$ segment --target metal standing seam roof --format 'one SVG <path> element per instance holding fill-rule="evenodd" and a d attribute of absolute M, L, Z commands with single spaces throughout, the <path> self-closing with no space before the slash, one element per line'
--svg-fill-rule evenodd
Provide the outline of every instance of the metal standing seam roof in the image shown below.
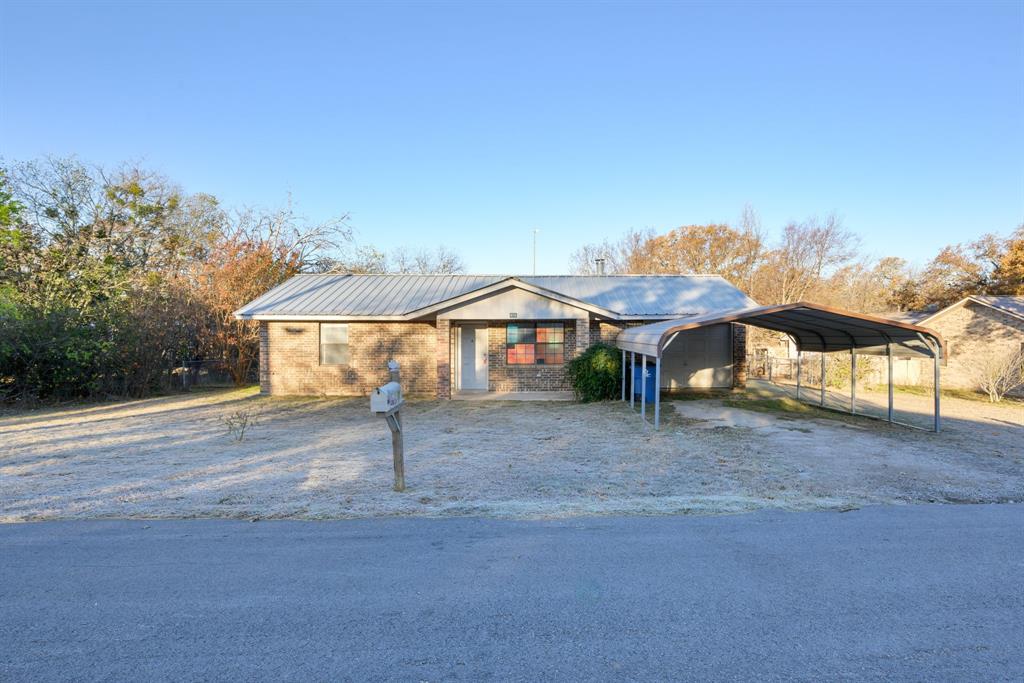
<path fill-rule="evenodd" d="M 887 343 L 897 344 L 901 352 L 932 357 L 931 344 L 944 345 L 941 335 L 930 329 L 899 321 L 875 317 L 805 302 L 791 304 L 744 308 L 698 316 L 689 316 L 626 329 L 617 336 L 616 345 L 623 350 L 659 357 L 676 333 L 716 324 L 735 322 L 753 325 L 789 334 L 794 338 L 799 349 L 806 351 L 841 351 L 855 348 L 871 352 L 885 347 Z"/>
<path fill-rule="evenodd" d="M 927 313 L 922 320 L 927 321 L 938 318 L 950 311 L 970 302 L 981 304 L 1024 320 L 1024 296 L 1010 295 L 971 295 L 938 311 Z"/>
<path fill-rule="evenodd" d="M 312 317 L 325 316 L 411 318 L 419 311 L 506 281 L 511 288 L 518 282 L 602 309 L 615 316 L 652 318 L 690 314 L 697 315 L 755 305 L 749 297 L 719 276 L 701 275 L 512 276 L 504 275 L 300 274 L 235 311 L 237 317 L 251 319 L 304 316 Z"/>
<path fill-rule="evenodd" d="M 1024 296 L 1012 295 L 976 295 L 969 298 L 992 307 L 1017 316 L 1024 318 Z"/>
<path fill-rule="evenodd" d="M 956 302 L 938 310 L 932 308 L 925 310 L 894 312 L 885 314 L 885 317 L 900 321 L 918 324 L 927 324 L 968 303 L 976 303 L 1024 320 L 1024 295 L 970 295 Z"/>

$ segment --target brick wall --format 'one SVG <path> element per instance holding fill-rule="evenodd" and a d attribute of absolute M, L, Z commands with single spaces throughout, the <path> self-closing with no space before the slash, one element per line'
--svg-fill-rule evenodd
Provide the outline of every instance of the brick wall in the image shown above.
<path fill-rule="evenodd" d="M 259 331 L 259 376 L 260 394 L 267 394 L 271 393 L 270 375 L 269 368 L 269 323 L 265 321 L 261 321 Z"/>
<path fill-rule="evenodd" d="M 732 352 L 733 370 L 732 376 L 734 388 L 742 388 L 746 386 L 748 369 L 747 364 L 747 325 L 731 323 Z"/>
<path fill-rule="evenodd" d="M 571 387 L 567 379 L 564 365 L 507 365 L 506 346 L 506 322 L 493 322 L 488 325 L 488 381 L 489 390 L 499 392 L 526 391 L 570 391 Z M 553 322 L 564 322 L 565 334 L 564 338 L 565 362 L 574 357 L 577 347 L 577 328 L 573 320 Z"/>
<path fill-rule="evenodd" d="M 614 345 L 618 335 L 623 329 L 644 325 L 654 321 L 612 322 L 591 320 L 589 328 L 589 343 L 592 344 L 600 342 L 605 344 Z"/>
<path fill-rule="evenodd" d="M 451 364 L 453 361 L 451 329 L 451 324 L 449 320 L 439 319 L 436 324 L 436 342 L 435 347 L 436 381 L 435 392 L 437 398 L 446 399 L 451 398 L 452 382 Z"/>
<path fill-rule="evenodd" d="M 435 323 L 395 323 L 349 322 L 350 363 L 344 367 L 319 365 L 319 322 L 262 322 L 260 328 L 260 393 L 279 395 L 365 395 L 387 380 L 386 361 L 395 357 L 400 363 L 406 393 L 451 397 L 451 354 L 452 327 L 448 320 L 440 320 Z M 495 321 L 488 326 L 489 390 L 498 392 L 521 391 L 570 391 L 564 365 L 507 365 L 505 350 L 505 321 Z M 613 344 L 621 329 L 644 324 L 640 322 L 618 323 L 565 320 L 565 361 L 598 341 Z M 735 325 L 733 338 L 734 384 L 742 387 L 746 379 L 745 326 Z"/>
<path fill-rule="evenodd" d="M 970 360 L 992 353 L 1002 354 L 1018 350 L 1024 342 L 1024 321 L 986 306 L 969 302 L 964 305 L 947 313 L 932 321 L 924 323 L 926 327 L 936 330 L 943 335 L 947 345 L 948 358 L 942 369 L 941 386 L 974 389 L 975 381 L 971 378 Z"/>
<path fill-rule="evenodd" d="M 388 381 L 386 362 L 393 358 L 399 361 L 405 393 L 434 395 L 438 388 L 438 364 L 436 348 L 440 334 L 433 323 L 417 323 L 357 322 L 349 323 L 350 363 L 345 366 L 320 365 L 319 322 L 273 322 L 261 323 L 261 392 L 277 395 L 368 395 L 372 389 Z"/>

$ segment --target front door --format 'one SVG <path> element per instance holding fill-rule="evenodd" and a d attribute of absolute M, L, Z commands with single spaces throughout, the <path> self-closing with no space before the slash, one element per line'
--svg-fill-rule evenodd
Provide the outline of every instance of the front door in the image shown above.
<path fill-rule="evenodd" d="M 487 360 L 488 352 L 488 330 L 486 324 L 480 325 L 463 325 L 460 329 L 460 390 L 487 390 L 488 386 Z"/>

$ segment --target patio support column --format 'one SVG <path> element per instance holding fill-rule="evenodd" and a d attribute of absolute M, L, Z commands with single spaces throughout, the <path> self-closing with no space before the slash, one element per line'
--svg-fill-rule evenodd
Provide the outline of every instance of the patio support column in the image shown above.
<path fill-rule="evenodd" d="M 886 343 L 886 350 L 888 370 L 888 409 L 887 418 L 889 422 L 893 422 L 894 408 L 893 368 L 893 359 L 891 343 Z"/>
<path fill-rule="evenodd" d="M 452 364 L 454 340 L 450 321 L 446 319 L 438 319 L 436 323 L 436 372 L 437 376 L 436 387 L 436 396 L 440 399 L 450 399 L 452 391 Z"/>
<path fill-rule="evenodd" d="M 856 414 L 856 393 L 857 371 L 857 359 L 856 348 L 851 348 L 851 405 L 850 410 L 851 414 Z"/>
<path fill-rule="evenodd" d="M 802 349 L 798 349 L 797 358 L 796 387 L 796 399 L 799 401 L 801 397 L 801 389 L 802 367 Z"/>
<path fill-rule="evenodd" d="M 658 430 L 660 427 L 660 390 L 661 368 L 661 359 L 660 355 L 655 358 L 655 395 L 654 418 L 655 429 Z"/>
<path fill-rule="evenodd" d="M 631 351 L 630 354 L 630 370 L 629 368 L 630 376 L 630 408 L 633 409 L 635 404 L 635 352 Z"/>
<path fill-rule="evenodd" d="M 641 412 L 643 421 L 646 422 L 646 395 L 647 373 L 646 369 L 647 365 L 647 355 L 642 353 L 641 368 Z"/>
<path fill-rule="evenodd" d="M 626 396 L 626 351 L 622 349 L 622 355 L 621 362 L 622 370 L 621 393 L 621 399 L 624 403 Z"/>
<path fill-rule="evenodd" d="M 934 374 L 934 430 L 936 433 L 940 432 L 941 425 L 940 408 L 940 371 L 941 347 L 936 343 L 933 356 Z"/>
<path fill-rule="evenodd" d="M 826 362 L 825 351 L 823 350 L 819 353 L 820 359 L 820 404 L 823 408 L 825 405 L 826 391 Z"/>

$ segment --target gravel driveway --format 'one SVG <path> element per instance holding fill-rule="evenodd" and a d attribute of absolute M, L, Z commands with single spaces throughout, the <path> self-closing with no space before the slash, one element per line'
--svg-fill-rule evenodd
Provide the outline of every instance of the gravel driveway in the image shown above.
<path fill-rule="evenodd" d="M 489 515 L 503 517 L 550 517 L 589 514 L 725 513 L 767 508 L 794 509 L 844 508 L 876 503 L 1024 501 L 1024 407 L 944 399 L 945 431 L 936 435 L 861 419 L 853 423 L 750 412 L 709 400 L 665 403 L 666 427 L 655 434 L 621 403 L 592 404 L 424 401 L 411 403 L 405 411 L 407 492 L 391 492 L 390 435 L 383 421 L 369 416 L 366 399 L 271 399 L 246 389 L 63 409 L 4 414 L 0 419 L 0 521 L 118 517 L 342 518 L 387 515 Z M 230 437 L 222 418 L 242 409 L 259 414 L 241 442 Z"/>

